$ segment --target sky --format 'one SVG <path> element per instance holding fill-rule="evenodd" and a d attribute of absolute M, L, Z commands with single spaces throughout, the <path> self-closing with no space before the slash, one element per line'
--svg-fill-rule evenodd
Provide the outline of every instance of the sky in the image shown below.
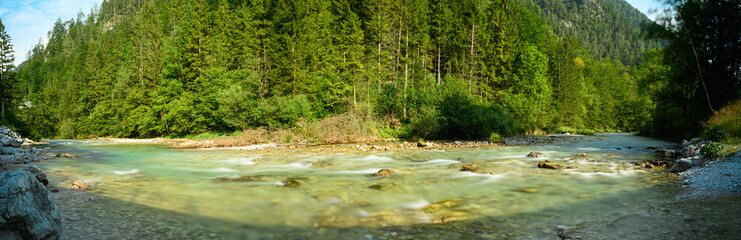
<path fill-rule="evenodd" d="M 27 52 L 31 50 L 40 40 L 46 42 L 47 34 L 52 28 L 57 20 L 61 18 L 64 21 L 74 18 L 81 12 L 89 14 L 93 6 L 101 4 L 103 0 L 0 0 L 0 19 L 5 26 L 6 33 L 11 37 L 11 42 L 15 51 L 14 55 L 16 59 L 14 63 L 16 66 L 25 60 Z"/>
<path fill-rule="evenodd" d="M 14 65 L 18 65 L 26 59 L 26 54 L 40 41 L 45 43 L 48 31 L 51 30 L 58 18 L 64 21 L 77 17 L 78 13 L 82 12 L 88 15 L 93 6 L 99 6 L 103 0 L 0 0 L 0 19 L 6 27 L 6 31 L 11 37 L 15 52 L 15 61 Z M 626 0 L 632 5 L 652 19 L 655 19 L 648 11 L 656 8 L 661 4 L 654 0 Z"/>
<path fill-rule="evenodd" d="M 627 2 L 640 11 L 649 17 L 650 19 L 655 20 L 656 15 L 655 13 L 653 14 L 649 13 L 650 10 L 658 8 L 664 4 L 660 2 L 662 1 L 652 0 L 626 0 Z"/>

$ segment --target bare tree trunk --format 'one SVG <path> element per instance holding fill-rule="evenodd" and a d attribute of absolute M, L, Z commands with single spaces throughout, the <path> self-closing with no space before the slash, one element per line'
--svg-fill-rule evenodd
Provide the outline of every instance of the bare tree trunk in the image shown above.
<path fill-rule="evenodd" d="M 438 49 L 437 58 L 437 85 L 438 87 L 441 83 L 441 75 L 440 71 L 441 59 L 441 50 L 439 45 L 438 44 L 437 51 Z"/>
<path fill-rule="evenodd" d="M 292 93 L 295 93 L 296 73 L 297 69 L 296 68 L 297 63 L 296 59 L 295 48 L 296 43 L 295 40 L 295 34 L 294 32 L 292 43 L 292 50 L 291 48 L 293 59 L 293 65 L 292 84 Z"/>
<path fill-rule="evenodd" d="M 397 87 L 398 77 L 398 72 L 400 60 L 400 52 L 401 40 L 402 18 L 400 18 L 399 21 L 398 37 L 396 53 L 396 63 L 394 67 L 395 71 L 394 80 L 394 85 L 395 89 Z"/>
<path fill-rule="evenodd" d="M 471 43 L 470 50 L 470 54 L 471 58 L 469 64 L 469 93 L 471 92 L 471 88 L 473 81 L 473 71 L 475 66 L 474 61 L 474 47 L 475 41 L 474 43 L 475 31 L 475 23 L 473 23 L 472 26 Z"/>
<path fill-rule="evenodd" d="M 409 52 L 409 38 L 408 27 L 406 30 L 405 55 L 405 63 L 404 82 L 403 97 L 404 101 L 403 106 L 404 104 L 403 111 L 403 117 L 406 118 L 407 116 L 407 96 L 408 76 L 408 72 Z"/>
<path fill-rule="evenodd" d="M 139 71 L 139 76 L 142 87 L 144 85 L 143 78 L 143 46 L 143 42 L 140 42 L 140 54 Z"/>
<path fill-rule="evenodd" d="M 381 22 L 380 5 L 377 5 L 377 9 L 378 13 L 377 18 L 378 16 L 378 36 L 377 53 L 378 83 L 378 89 L 380 92 L 382 78 L 381 80 L 381 44 L 382 40 L 381 33 Z"/>

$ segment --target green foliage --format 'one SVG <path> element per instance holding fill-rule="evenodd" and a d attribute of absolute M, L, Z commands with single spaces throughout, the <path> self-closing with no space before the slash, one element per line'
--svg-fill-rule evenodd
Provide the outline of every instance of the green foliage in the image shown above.
<path fill-rule="evenodd" d="M 243 131 L 262 126 L 273 130 L 295 126 L 304 119 L 310 122 L 351 112 L 369 122 L 379 119 L 399 119 L 404 125 L 402 130 L 357 130 L 362 137 L 372 132 L 377 135 L 437 138 L 486 139 L 492 133 L 532 132 L 566 126 L 577 129 L 586 128 L 635 129 L 634 119 L 644 119 L 648 110 L 639 107 L 647 98 L 632 98 L 632 77 L 618 61 L 593 59 L 602 57 L 602 50 L 590 55 L 577 44 L 589 39 L 577 40 L 553 34 L 548 26 L 549 16 L 521 1 L 387 1 L 324 0 L 296 1 L 159 0 L 149 1 L 119 0 L 103 2 L 99 8 L 75 19 L 55 22 L 47 45 L 38 44 L 24 63 L 13 72 L 18 78 L 15 100 L 26 99 L 31 106 L 15 114 L 31 128 L 26 131 L 33 137 L 63 137 L 112 136 L 126 137 L 193 136 L 201 133 Z M 295 140 L 276 137 L 278 141 Z"/>
<path fill-rule="evenodd" d="M 639 69 L 642 88 L 650 98 L 654 106 L 652 110 L 652 124 L 644 133 L 679 140 L 697 136 L 702 130 L 697 123 L 713 117 L 714 112 L 738 99 L 741 87 L 741 45 L 737 44 L 741 31 L 741 7 L 736 0 L 701 1 L 692 0 L 690 1 L 666 1 L 667 12 L 674 13 L 658 19 L 658 24 L 652 24 L 647 32 L 652 37 L 666 42 L 664 49 L 648 52 L 644 58 L 651 64 L 642 64 Z"/>
<path fill-rule="evenodd" d="M 710 159 L 716 159 L 725 155 L 725 147 L 726 146 L 721 143 L 715 142 L 707 142 L 709 143 L 705 143 L 703 147 L 701 148 L 700 153 L 703 157 Z"/>
<path fill-rule="evenodd" d="M 703 140 L 714 142 L 718 142 L 728 137 L 728 131 L 722 127 L 718 126 L 713 126 L 707 129 L 706 129 L 702 136 Z"/>
<path fill-rule="evenodd" d="M 503 138 L 497 133 L 494 132 L 490 134 L 489 138 L 489 142 L 493 143 L 497 143 L 502 142 L 502 140 Z"/>

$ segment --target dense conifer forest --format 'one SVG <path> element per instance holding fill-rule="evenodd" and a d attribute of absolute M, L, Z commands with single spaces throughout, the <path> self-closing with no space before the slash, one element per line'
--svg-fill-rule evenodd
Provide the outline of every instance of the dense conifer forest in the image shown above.
<path fill-rule="evenodd" d="M 674 78 L 662 70 L 691 75 L 693 67 L 680 66 L 669 54 L 689 54 L 680 33 L 683 21 L 666 22 L 680 27 L 665 28 L 650 21 L 622 0 L 569 1 L 479 0 L 452 1 L 446 0 L 315 0 L 293 1 L 271 0 L 106 0 L 97 8 L 70 20 L 59 20 L 49 34 L 48 43 L 39 43 L 30 53 L 28 59 L 15 69 L 17 81 L 9 98 L 22 107 L 7 117 L 32 137 L 82 137 L 103 136 L 134 137 L 185 136 L 208 132 L 231 132 L 259 128 L 278 130 L 331 118 L 358 122 L 357 126 L 373 126 L 372 133 L 390 137 L 472 139 L 498 134 L 569 131 L 577 129 L 655 132 L 697 129 L 696 123 L 708 115 L 694 75 L 686 79 L 686 88 L 667 90 Z M 717 108 L 738 95 L 738 70 L 721 86 L 704 76 L 711 91 L 723 92 L 723 97 L 711 99 Z M 684 101 L 698 102 L 697 114 L 673 113 Z M 738 16 L 738 3 L 722 1 L 727 14 Z M 684 123 L 655 126 L 680 115 Z M 684 91 L 677 101 L 665 95 L 675 90 Z M 642 53 L 658 46 L 661 40 L 670 47 Z M 738 45 L 725 50 L 738 54 Z M 684 6 L 682 1 L 676 1 L 676 7 Z M 696 59 L 687 55 L 678 59 Z M 698 35 L 690 39 L 703 41 Z"/>

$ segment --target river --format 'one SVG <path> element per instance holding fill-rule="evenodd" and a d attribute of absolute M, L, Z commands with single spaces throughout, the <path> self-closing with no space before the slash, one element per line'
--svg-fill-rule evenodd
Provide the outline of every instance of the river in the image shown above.
<path fill-rule="evenodd" d="M 162 238 L 167 239 L 356 239 L 482 238 L 557 239 L 553 229 L 559 224 L 573 228 L 638 210 L 643 203 L 665 198 L 676 191 L 676 184 L 666 184 L 664 172 L 636 167 L 632 162 L 656 158 L 648 147 L 671 148 L 671 143 L 629 134 L 599 134 L 595 136 L 561 136 L 572 141 L 505 147 L 383 151 L 379 152 L 339 151 L 343 145 L 288 149 L 250 150 L 189 150 L 169 149 L 166 145 L 121 143 L 100 141 L 52 140 L 48 152 L 72 153 L 80 158 L 56 158 L 40 164 L 53 184 L 67 189 L 75 178 L 92 185 L 85 193 L 66 189 L 55 195 L 65 224 L 65 238 L 118 239 Z M 567 165 L 567 170 L 537 169 L 537 163 L 546 159 Z M 383 168 L 392 168 L 396 173 L 387 177 L 373 177 L 369 175 Z M 483 173 L 458 171 L 462 164 L 476 164 Z M 252 176 L 248 181 L 217 181 L 221 177 L 234 178 Z M 526 158 L 530 151 L 542 152 L 543 158 Z M 286 187 L 283 181 L 297 181 L 300 186 Z M 589 157 L 575 157 L 580 153 L 586 153 Z"/>

